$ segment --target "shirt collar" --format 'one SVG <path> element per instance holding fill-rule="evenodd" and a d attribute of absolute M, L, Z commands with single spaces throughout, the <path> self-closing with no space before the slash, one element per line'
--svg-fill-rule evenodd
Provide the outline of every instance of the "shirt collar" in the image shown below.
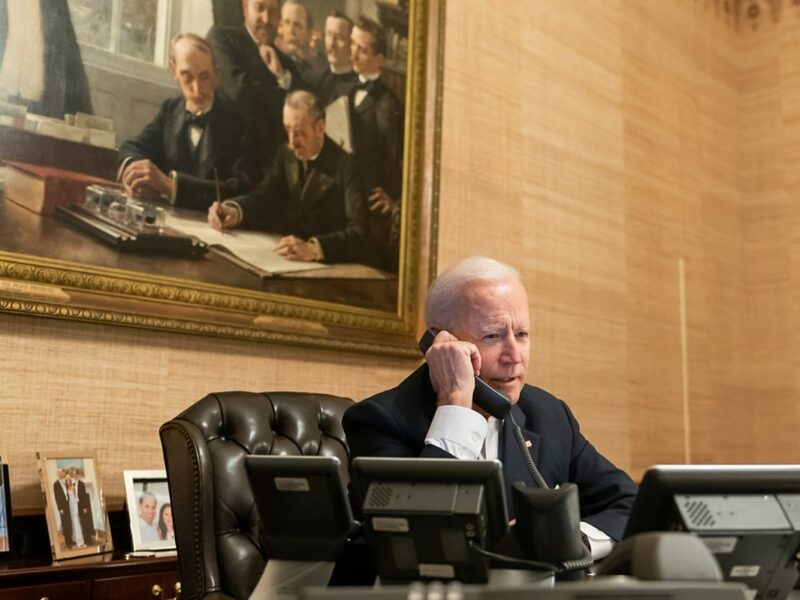
<path fill-rule="evenodd" d="M 360 83 L 366 83 L 371 81 L 375 81 L 379 78 L 381 74 L 380 70 L 376 72 L 371 74 L 359 74 L 358 77 Z"/>
<path fill-rule="evenodd" d="M 207 108 L 199 113 L 191 113 L 198 117 L 204 115 L 208 113 L 213 109 L 215 99 L 212 99 L 211 103 L 209 104 Z M 185 106 L 187 112 L 191 112 L 186 107 L 186 103 Z"/>

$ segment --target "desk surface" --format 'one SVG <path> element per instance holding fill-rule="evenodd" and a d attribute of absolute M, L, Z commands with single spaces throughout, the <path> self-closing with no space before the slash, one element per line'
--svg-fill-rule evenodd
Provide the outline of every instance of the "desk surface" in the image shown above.
<path fill-rule="evenodd" d="M 94 266 L 105 267 L 239 288 L 344 304 L 351 306 L 395 312 L 397 306 L 398 284 L 397 279 L 356 279 L 341 277 L 307 277 L 299 276 L 264 279 L 245 271 L 210 253 L 200 258 L 185 258 L 124 253 L 61 221 L 55 217 L 36 214 L 0 197 L 0 250 L 74 262 Z"/>

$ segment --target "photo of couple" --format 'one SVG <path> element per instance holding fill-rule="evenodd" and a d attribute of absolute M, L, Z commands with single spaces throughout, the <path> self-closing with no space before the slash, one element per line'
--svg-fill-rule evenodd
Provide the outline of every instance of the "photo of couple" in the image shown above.
<path fill-rule="evenodd" d="M 124 471 L 126 494 L 134 550 L 167 550 L 175 548 L 175 538 L 173 526 L 172 510 L 165 470 L 147 470 L 145 471 Z"/>
<path fill-rule="evenodd" d="M 65 556 L 76 556 L 103 551 L 103 547 L 110 542 L 105 512 L 100 504 L 100 498 L 93 458 L 51 457 L 44 460 L 45 487 L 48 499 L 48 521 L 52 545 L 57 558 Z"/>

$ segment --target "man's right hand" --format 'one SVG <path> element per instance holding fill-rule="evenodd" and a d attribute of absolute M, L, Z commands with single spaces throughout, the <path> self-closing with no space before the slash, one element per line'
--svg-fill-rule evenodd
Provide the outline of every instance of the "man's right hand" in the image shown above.
<path fill-rule="evenodd" d="M 238 211 L 233 207 L 216 201 L 209 207 L 207 219 L 210 226 L 218 231 L 222 231 L 233 228 L 237 224 L 238 216 Z"/>
<path fill-rule="evenodd" d="M 446 331 L 440 331 L 426 354 L 426 358 L 429 368 L 431 383 L 437 395 L 438 405 L 457 405 L 472 409 L 472 399 L 475 387 L 475 377 L 480 373 L 481 359 L 477 346 L 469 342 L 462 341 Z"/>

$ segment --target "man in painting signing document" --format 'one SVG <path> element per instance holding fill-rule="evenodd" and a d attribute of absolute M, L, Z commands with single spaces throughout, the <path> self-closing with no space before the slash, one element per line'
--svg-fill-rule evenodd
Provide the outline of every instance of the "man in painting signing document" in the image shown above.
<path fill-rule="evenodd" d="M 338 263 L 347 262 L 363 262 L 365 249 L 366 207 L 352 157 L 325 135 L 325 115 L 317 97 L 307 91 L 294 91 L 287 96 L 283 112 L 283 120 L 288 139 L 277 154 L 268 173 L 252 192 L 220 203 L 216 201 L 208 210 L 208 222 L 213 228 L 221 230 L 237 227 L 264 230 L 282 234 L 275 251 L 289 260 Z"/>

